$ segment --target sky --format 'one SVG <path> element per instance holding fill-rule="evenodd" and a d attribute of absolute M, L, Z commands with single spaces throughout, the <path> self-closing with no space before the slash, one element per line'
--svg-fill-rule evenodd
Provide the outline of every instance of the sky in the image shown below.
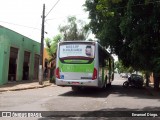
<path fill-rule="evenodd" d="M 58 29 L 59 25 L 63 25 L 67 19 L 68 16 L 74 16 L 78 19 L 85 21 L 87 24 L 89 21 L 88 16 L 88 12 L 84 12 L 85 7 L 82 6 L 85 2 L 85 0 L 0 0 L 0 25 L 1 25 L 19 33 L 36 41 L 39 42 L 41 41 L 41 26 L 42 22 L 41 15 L 42 17 L 43 4 L 45 4 L 45 15 L 47 15 L 45 19 L 45 32 L 48 33 L 44 35 L 44 38 L 52 38 L 58 34 L 60 34 L 59 33 Z M 94 38 L 94 35 L 91 35 L 90 38 Z M 56 4 L 55 8 L 52 7 Z M 117 57 L 113 57 L 116 59 L 117 61 Z M 51 13 L 49 11 L 52 9 Z"/>
<path fill-rule="evenodd" d="M 85 0 L 59 0 L 59 2 L 57 3 L 57 2 L 58 0 L 0 0 L 0 25 L 1 25 L 19 33 L 36 41 L 40 42 L 41 38 L 41 27 L 42 21 L 41 17 L 43 8 L 43 4 L 45 4 L 45 14 L 47 15 L 45 19 L 45 32 L 47 32 L 44 37 L 47 38 L 51 38 L 58 34 L 59 33 L 58 29 L 59 25 L 63 24 L 67 19 L 68 16 L 76 16 L 76 18 L 88 22 L 88 13 L 84 11 L 84 7 L 82 6 L 85 2 Z M 53 8 L 53 7 L 56 3 L 58 4 Z M 52 9 L 51 13 L 48 12 Z"/>

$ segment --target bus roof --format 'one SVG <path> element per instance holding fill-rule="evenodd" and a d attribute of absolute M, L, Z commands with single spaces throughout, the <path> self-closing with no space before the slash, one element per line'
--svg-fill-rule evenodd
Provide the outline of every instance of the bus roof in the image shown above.
<path fill-rule="evenodd" d="M 93 41 L 61 41 L 58 43 L 97 43 L 99 42 Z"/>

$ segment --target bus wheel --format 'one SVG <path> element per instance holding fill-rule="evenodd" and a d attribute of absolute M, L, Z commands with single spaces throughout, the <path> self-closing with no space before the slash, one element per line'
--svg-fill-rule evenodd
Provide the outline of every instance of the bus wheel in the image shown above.
<path fill-rule="evenodd" d="M 79 91 L 81 88 L 77 86 L 72 86 L 72 90 L 75 91 Z"/>

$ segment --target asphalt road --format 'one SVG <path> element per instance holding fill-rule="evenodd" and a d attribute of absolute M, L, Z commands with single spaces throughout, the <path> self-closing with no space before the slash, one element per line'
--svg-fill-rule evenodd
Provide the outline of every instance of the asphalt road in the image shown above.
<path fill-rule="evenodd" d="M 125 79 L 120 78 L 118 74 L 117 74 L 113 83 L 112 82 L 112 87 L 107 89 L 108 90 L 104 90 L 93 88 L 89 88 L 78 92 L 72 91 L 70 87 L 66 87 L 50 86 L 43 88 L 25 90 L 17 91 L 12 91 L 0 93 L 0 111 L 86 111 L 83 116 L 96 116 L 96 115 L 95 111 L 116 111 L 130 111 L 160 111 L 160 95 L 156 95 L 154 96 L 150 94 L 147 90 L 143 88 L 142 89 L 130 88 L 132 87 L 126 88 L 128 89 L 122 87 L 122 85 L 125 80 Z M 104 112 L 100 113 L 102 114 L 97 114 L 98 117 L 99 115 L 99 119 L 105 119 L 100 117 L 106 116 Z M 115 118 L 113 119 L 122 119 L 122 117 Z M 111 112 L 110 114 L 114 116 L 114 112 Z M 45 118 L 38 118 L 36 119 L 42 120 Z M 77 118 L 75 119 L 79 119 L 81 118 Z M 88 118 L 86 119 L 90 119 L 92 118 Z"/>

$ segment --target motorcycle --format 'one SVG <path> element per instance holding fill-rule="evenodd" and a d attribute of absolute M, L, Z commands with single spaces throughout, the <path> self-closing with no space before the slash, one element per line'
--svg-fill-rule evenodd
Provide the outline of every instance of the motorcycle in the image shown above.
<path fill-rule="evenodd" d="M 132 75 L 128 77 L 127 81 L 124 82 L 123 85 L 124 88 L 128 88 L 130 86 L 137 88 L 142 88 L 143 86 L 144 81 L 142 76 L 141 75 L 133 74 Z"/>

